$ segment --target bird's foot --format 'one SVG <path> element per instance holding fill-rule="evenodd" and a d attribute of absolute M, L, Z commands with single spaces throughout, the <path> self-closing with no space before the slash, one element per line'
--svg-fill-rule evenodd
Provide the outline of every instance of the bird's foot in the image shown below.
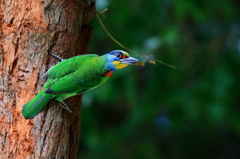
<path fill-rule="evenodd" d="M 73 113 L 71 109 L 66 105 L 67 104 L 62 101 L 59 101 L 59 105 L 63 108 L 67 110 L 68 112 Z"/>
<path fill-rule="evenodd" d="M 62 58 L 56 55 L 51 53 L 52 56 L 57 59 L 61 62 L 65 60 L 65 59 Z"/>

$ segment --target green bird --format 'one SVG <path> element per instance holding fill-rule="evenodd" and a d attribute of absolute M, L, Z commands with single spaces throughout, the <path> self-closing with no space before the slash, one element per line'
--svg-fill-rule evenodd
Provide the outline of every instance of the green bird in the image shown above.
<path fill-rule="evenodd" d="M 82 93 L 88 90 L 94 89 L 102 84 L 111 76 L 114 71 L 121 69 L 127 66 L 138 62 L 138 60 L 134 58 L 129 56 L 127 52 L 120 50 L 114 50 L 102 56 L 99 56 L 95 54 L 80 55 L 67 59 L 65 59 L 49 69 L 43 76 L 43 78 L 48 78 L 43 88 L 31 101 L 27 103 L 23 106 L 22 113 L 25 118 L 30 119 L 34 118 L 47 104 L 51 99 L 55 98 L 59 103 L 59 105 L 71 112 L 71 109 L 63 102 L 67 98 Z"/>

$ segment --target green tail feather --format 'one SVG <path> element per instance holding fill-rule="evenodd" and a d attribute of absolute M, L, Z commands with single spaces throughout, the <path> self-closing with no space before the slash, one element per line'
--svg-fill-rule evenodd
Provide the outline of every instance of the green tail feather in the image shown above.
<path fill-rule="evenodd" d="M 53 97 L 53 95 L 52 94 L 48 94 L 44 93 L 44 90 L 43 90 L 37 94 L 32 100 L 24 105 L 22 111 L 23 116 L 28 119 L 31 119 L 35 117 L 47 104 Z"/>

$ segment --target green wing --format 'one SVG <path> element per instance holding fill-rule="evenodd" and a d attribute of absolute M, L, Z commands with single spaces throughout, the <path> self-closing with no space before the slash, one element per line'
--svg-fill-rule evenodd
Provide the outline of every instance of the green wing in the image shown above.
<path fill-rule="evenodd" d="M 97 87 L 99 85 L 104 82 L 104 74 L 107 70 L 103 69 L 103 65 L 105 64 L 106 59 L 102 58 L 97 58 L 100 56 L 96 55 L 80 55 L 82 56 L 77 56 L 63 61 L 50 69 L 46 74 L 49 77 L 48 80 L 44 86 L 45 90 L 46 93 L 53 94 L 64 94 L 80 92 Z"/>
<path fill-rule="evenodd" d="M 98 74 L 90 74 L 86 72 L 85 74 L 84 70 L 82 73 L 80 69 L 79 71 L 69 74 L 65 76 L 54 81 L 50 87 L 49 87 L 53 94 L 60 94 L 69 93 L 80 92 L 88 90 L 96 87 L 102 83 L 104 77 L 102 75 Z"/>
<path fill-rule="evenodd" d="M 65 60 L 50 68 L 43 76 L 43 78 L 47 77 L 51 79 L 61 78 L 62 77 L 68 74 L 75 72 L 82 64 L 91 59 L 100 56 L 93 54 L 89 54 L 87 55 L 81 55 L 70 58 Z"/>

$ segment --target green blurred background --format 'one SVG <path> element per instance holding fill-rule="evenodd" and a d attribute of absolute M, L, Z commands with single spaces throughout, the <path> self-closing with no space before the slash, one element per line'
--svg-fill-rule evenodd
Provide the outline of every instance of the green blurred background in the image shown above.
<path fill-rule="evenodd" d="M 240 54 L 240 0 L 136 0 L 132 1 L 124 0 L 96 0 L 98 10 L 109 9 L 105 14 L 105 18 L 100 16 L 108 31 L 118 40 L 128 48 L 153 55 L 158 59 L 176 66 L 176 70 L 161 64 L 152 65 L 148 63 L 144 66 L 132 66 L 116 72 L 112 76 L 105 84 L 94 90 L 84 93 L 83 99 L 81 124 L 81 142 L 78 158 L 85 159 L 205 159 L 240 159 L 240 86 L 239 82 Z M 104 54 L 111 50 L 122 49 L 110 39 L 104 31 L 95 17 L 92 21 L 92 25 L 94 32 L 89 53 Z M 143 57 L 130 52 L 131 55 L 141 60 Z"/>

